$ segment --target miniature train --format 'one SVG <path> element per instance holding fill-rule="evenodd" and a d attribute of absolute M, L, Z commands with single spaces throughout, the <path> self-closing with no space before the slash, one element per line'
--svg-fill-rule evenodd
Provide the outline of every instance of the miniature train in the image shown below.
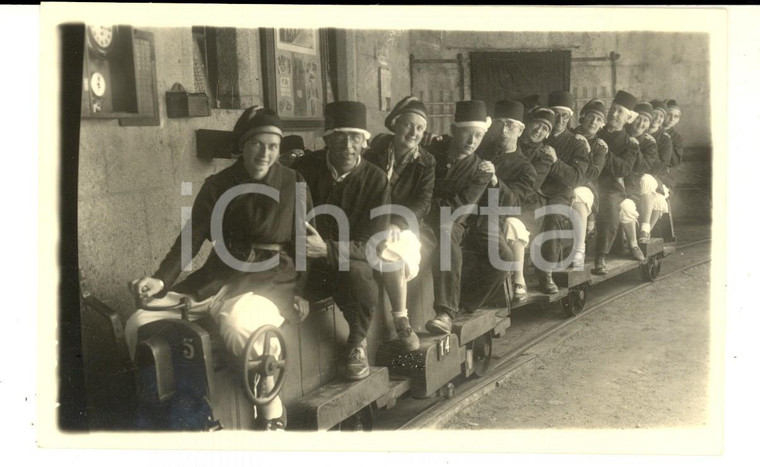
<path fill-rule="evenodd" d="M 370 430 L 375 412 L 392 409 L 400 397 L 426 398 L 434 396 L 451 397 L 455 389 L 451 381 L 460 376 L 479 377 L 488 373 L 491 365 L 492 339 L 502 337 L 511 324 L 509 315 L 517 308 L 560 301 L 563 315 L 570 318 L 583 310 L 591 286 L 638 267 L 644 280 L 653 281 L 659 276 L 661 260 L 675 250 L 675 237 L 667 245 L 662 238 L 638 242 L 647 260 L 643 262 L 619 257 L 610 257 L 607 275 L 593 275 L 589 264 L 582 270 L 570 270 L 554 273 L 560 291 L 550 296 L 530 289 L 527 300 L 513 303 L 508 277 L 500 294 L 483 308 L 472 314 L 460 315 L 454 320 L 452 334 L 436 336 L 420 332 L 420 349 L 411 352 L 399 350 L 392 340 L 377 338 L 369 343 L 373 359 L 369 377 L 351 383 L 338 377 L 337 365 L 340 343 L 345 341 L 347 325 L 331 299 L 313 303 L 309 317 L 302 323 L 262 330 L 278 340 L 282 349 L 280 359 L 267 354 L 267 349 L 252 363 L 228 362 L 221 344 L 214 337 L 216 324 L 210 318 L 192 322 L 186 319 L 156 321 L 140 329 L 139 339 L 141 343 L 133 365 L 126 350 L 122 325 L 116 313 L 91 295 L 83 294 L 84 351 L 87 356 L 87 389 L 92 429 L 204 430 L 227 429 L 251 429 L 256 427 L 254 406 L 279 394 L 287 408 L 288 430 Z M 256 394 L 251 382 L 265 375 L 275 375 L 276 385 L 265 394 Z M 384 336 L 381 319 L 373 319 L 374 336 Z M 427 317 L 417 317 L 418 329 Z M 181 302 L 173 308 L 180 310 L 184 307 Z"/>

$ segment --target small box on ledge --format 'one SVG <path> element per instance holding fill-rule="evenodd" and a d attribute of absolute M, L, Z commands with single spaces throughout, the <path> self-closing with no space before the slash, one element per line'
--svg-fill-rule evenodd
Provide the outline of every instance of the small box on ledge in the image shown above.
<path fill-rule="evenodd" d="M 180 83 L 175 83 L 170 90 L 166 92 L 167 116 L 171 118 L 201 117 L 210 115 L 208 96 L 204 93 L 188 93 Z"/>

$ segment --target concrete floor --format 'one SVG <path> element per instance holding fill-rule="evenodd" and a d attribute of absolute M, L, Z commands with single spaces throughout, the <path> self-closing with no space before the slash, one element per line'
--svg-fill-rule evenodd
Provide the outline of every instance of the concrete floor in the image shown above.
<path fill-rule="evenodd" d="M 710 386 L 711 316 L 709 304 L 710 262 L 664 278 L 647 287 L 615 301 L 571 324 L 560 332 L 529 350 L 535 358 L 512 372 L 503 384 L 452 417 L 442 428 L 476 430 L 484 429 L 537 430 L 602 429 L 644 431 L 648 429 L 703 428 L 714 422 L 710 408 L 716 399 L 715 388 Z M 694 453 L 705 447 L 694 444 Z"/>

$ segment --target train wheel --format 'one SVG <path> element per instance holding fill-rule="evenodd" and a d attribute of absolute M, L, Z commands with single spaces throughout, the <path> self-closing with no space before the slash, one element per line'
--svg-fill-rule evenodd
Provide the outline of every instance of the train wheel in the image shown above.
<path fill-rule="evenodd" d="M 473 372 L 477 377 L 481 377 L 487 374 L 490 367 L 492 351 L 492 340 L 491 333 L 487 332 L 480 336 L 474 340 L 472 349 L 473 353 Z"/>
<path fill-rule="evenodd" d="M 338 431 L 372 431 L 374 420 L 374 413 L 370 404 L 355 414 L 340 422 L 337 427 Z"/>
<path fill-rule="evenodd" d="M 654 256 L 650 257 L 648 261 L 644 264 L 640 266 L 640 270 L 641 274 L 643 280 L 652 282 L 658 277 L 661 269 L 661 261 L 658 254 Z"/>
<path fill-rule="evenodd" d="M 582 285 L 574 288 L 569 291 L 568 295 L 561 300 L 561 304 L 563 315 L 567 318 L 575 316 L 581 312 L 584 308 L 587 300 L 587 284 Z"/>

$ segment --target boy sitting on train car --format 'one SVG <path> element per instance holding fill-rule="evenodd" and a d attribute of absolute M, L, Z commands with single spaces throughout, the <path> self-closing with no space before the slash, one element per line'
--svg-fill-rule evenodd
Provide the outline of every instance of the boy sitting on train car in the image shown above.
<path fill-rule="evenodd" d="M 635 118 L 634 108 L 637 102 L 636 97 L 623 90 L 617 92 L 608 112 L 606 126 L 599 131 L 599 137 L 608 145 L 608 153 L 604 168 L 598 179 L 598 183 L 600 199 L 597 223 L 597 241 L 594 273 L 602 275 L 607 273 L 606 258 L 621 226 L 629 242 L 634 259 L 643 261 L 644 257 L 636 242 L 636 223 L 638 216 L 635 203 L 628 198 L 624 178 L 630 176 L 639 157 L 639 144 L 637 139 L 629 136 L 624 126 Z"/>
<path fill-rule="evenodd" d="M 449 334 L 452 328 L 452 319 L 460 310 L 460 293 L 464 274 L 462 247 L 468 217 L 476 214 L 472 208 L 477 209 L 477 205 L 493 175 L 480 169 L 481 160 L 475 153 L 492 121 L 487 115 L 485 102 L 477 100 L 456 102 L 454 122 L 450 127 L 452 136 L 435 141 L 429 148 L 436 160 L 435 179 L 431 209 L 426 220 L 436 233 L 438 246 L 433 257 L 434 301 L 435 317 L 426 323 L 426 329 L 433 334 Z M 500 282 L 498 275 L 494 275 L 485 280 L 475 281 L 471 284 L 482 291 L 494 290 L 493 281 Z"/>
<path fill-rule="evenodd" d="M 412 96 L 408 96 L 397 103 L 385 120 L 385 126 L 394 134 L 380 134 L 374 137 L 363 156 L 384 171 L 389 181 L 392 203 L 410 210 L 418 224 L 411 229 L 405 217 L 398 215 L 391 215 L 388 240 L 383 251 L 386 259 L 393 261 L 401 259 L 405 260 L 405 270 L 382 272 L 383 282 L 391 303 L 393 320 L 400 343 L 405 350 L 411 351 L 419 348 L 419 339 L 409 323 L 407 307 L 407 282 L 418 274 L 420 261 L 427 263 L 436 245 L 435 233 L 424 220 L 430 209 L 435 179 L 435 158 L 419 145 L 427 126 L 427 112 L 424 103 Z"/>
<path fill-rule="evenodd" d="M 585 137 L 590 147 L 590 161 L 582 184 L 574 189 L 574 199 L 572 207 L 579 214 L 582 224 L 579 229 L 584 236 L 576 240 L 577 246 L 574 252 L 573 261 L 573 267 L 582 267 L 585 262 L 585 233 L 594 231 L 595 216 L 598 211 L 599 197 L 598 193 L 597 180 L 604 167 L 608 151 L 607 144 L 596 134 L 606 124 L 606 109 L 602 100 L 594 99 L 584 105 L 580 112 L 579 125 L 572 131 Z"/>
<path fill-rule="evenodd" d="M 568 124 L 573 114 L 574 96 L 566 91 L 552 91 L 548 97 L 548 106 L 556 115 L 555 125 L 546 143 L 556 150 L 557 160 L 553 165 L 542 188 L 543 193 L 548 197 L 547 205 L 573 206 L 584 221 L 583 226 L 574 226 L 578 232 L 583 232 L 574 243 L 573 260 L 585 254 L 585 220 L 593 200 L 590 190 L 581 187 L 589 164 L 590 156 L 590 145 L 583 136 L 569 131 Z M 542 245 L 543 258 L 550 263 L 562 263 L 562 244 L 560 238 L 545 240 Z M 560 214 L 549 214 L 544 217 L 542 232 L 563 230 L 563 220 L 567 217 Z M 554 293 L 558 290 L 550 269 L 539 276 L 543 293 Z"/>
<path fill-rule="evenodd" d="M 323 137 L 327 148 L 298 158 L 292 167 L 304 177 L 310 189 L 315 208 L 323 211 L 323 215 L 315 216 L 316 230 L 311 229 L 307 239 L 307 250 L 315 259 L 310 266 L 307 288 L 309 298 L 325 298 L 331 295 L 345 317 L 349 328 L 344 373 L 346 379 L 357 380 L 369 377 L 369 369 L 366 338 L 378 298 L 378 289 L 373 269 L 368 261 L 367 244 L 371 237 L 388 229 L 388 215 L 371 217 L 371 210 L 389 204 L 388 178 L 380 168 L 361 157 L 371 135 L 366 127 L 366 107 L 361 102 L 339 101 L 326 104 L 325 112 L 325 131 Z"/>
<path fill-rule="evenodd" d="M 667 167 L 660 159 L 656 140 L 647 132 L 651 123 L 653 112 L 653 106 L 647 102 L 641 102 L 635 106 L 634 111 L 638 114 L 635 120 L 625 127 L 630 136 L 636 138 L 639 144 L 640 156 L 634 166 L 633 173 L 624 179 L 630 196 L 637 202 L 637 207 L 640 212 L 639 219 L 642 239 L 649 239 L 652 227 L 662 212 L 668 212 L 667 199 L 668 189 L 662 185 L 661 178 L 666 175 Z M 663 193 L 658 192 L 659 188 Z"/>
<path fill-rule="evenodd" d="M 183 296 L 190 296 L 195 303 L 191 311 L 192 319 L 209 312 L 218 324 L 225 347 L 234 357 L 241 358 L 247 340 L 261 326 L 268 324 L 279 326 L 285 317 L 291 321 L 301 321 L 308 313 L 308 303 L 301 297 L 306 277 L 294 268 L 296 183 L 303 180 L 299 174 L 276 163 L 282 134 L 282 125 L 278 116 L 270 110 L 251 107 L 244 112 L 235 125 L 233 153 L 240 155 L 233 165 L 206 179 L 197 196 L 192 207 L 190 251 L 184 251 L 184 236 L 181 232 L 155 274 L 132 282 L 133 291 L 143 300 L 157 298 L 177 302 Z M 157 320 L 179 317 L 179 312 L 137 310 L 127 321 L 125 330 L 126 340 L 131 354 L 134 359 L 138 327 Z M 261 408 L 258 414 L 265 430 L 284 429 L 283 405 L 278 397 Z M 206 241 L 213 241 L 215 245 L 204 265 L 181 282 L 174 284 L 178 277 Z M 278 202 L 260 192 L 251 192 L 250 186 L 278 190 Z M 275 261 L 275 266 L 253 272 L 249 269 L 252 263 Z M 212 225 L 213 213 L 221 208 L 224 215 L 217 226 Z M 279 343 L 272 338 L 272 351 L 279 359 Z M 219 199 L 230 195 L 234 190 L 242 190 L 228 201 Z M 271 376 L 263 383 L 265 388 L 274 384 Z M 264 342 L 256 342 L 253 347 L 260 351 Z M 214 236 L 220 226 L 222 239 Z"/>
<path fill-rule="evenodd" d="M 492 174 L 489 188 L 481 199 L 480 206 L 486 206 L 488 199 L 488 192 L 492 188 L 499 188 L 499 206 L 521 207 L 529 196 L 535 193 L 534 188 L 537 176 L 535 168 L 523 154 L 518 145 L 518 140 L 525 128 L 524 119 L 524 107 L 521 102 L 502 100 L 494 103 L 493 123 L 487 132 L 477 154 L 484 160 L 481 164 L 482 169 Z M 521 301 L 527 299 L 527 289 L 523 272 L 526 247 L 530 239 L 530 234 L 519 215 L 509 215 L 499 223 L 504 230 L 503 237 L 511 250 L 511 255 L 514 259 L 515 265 L 513 280 L 514 300 Z M 487 230 L 488 217 L 480 215 L 477 219 L 477 231 Z"/>
<path fill-rule="evenodd" d="M 530 112 L 525 123 L 526 127 L 518 139 L 518 146 L 520 150 L 535 170 L 536 174 L 532 189 L 526 196 L 521 206 L 521 213 L 518 218 L 532 236 L 536 237 L 541 231 L 543 220 L 535 218 L 535 211 L 546 205 L 546 197 L 541 190 L 553 165 L 557 161 L 556 151 L 545 142 L 552 130 L 556 120 L 556 115 L 552 110 L 540 107 Z M 515 271 L 514 281 L 515 285 L 526 285 L 524 274 L 525 266 L 519 270 Z M 527 289 L 524 294 L 520 298 L 527 297 Z M 516 251 L 517 261 L 521 260 Z"/>

